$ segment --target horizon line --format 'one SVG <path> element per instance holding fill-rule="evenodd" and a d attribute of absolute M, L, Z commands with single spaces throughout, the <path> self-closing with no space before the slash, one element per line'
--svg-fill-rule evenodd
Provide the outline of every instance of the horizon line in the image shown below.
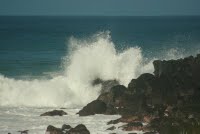
<path fill-rule="evenodd" d="M 186 15 L 188 14 L 184 15 L 1 15 L 0 13 L 0 17 L 5 17 L 3 16 L 8 17 L 195 17 L 200 16 L 200 15 Z"/>

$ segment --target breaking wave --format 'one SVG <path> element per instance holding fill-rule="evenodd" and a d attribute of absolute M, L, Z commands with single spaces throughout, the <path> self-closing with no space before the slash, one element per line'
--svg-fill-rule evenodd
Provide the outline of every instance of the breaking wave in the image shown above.
<path fill-rule="evenodd" d="M 69 48 L 66 57 L 64 57 L 63 64 L 64 71 L 62 75 L 55 76 L 51 79 L 45 79 L 23 80 L 14 79 L 0 76 L 0 106 L 39 106 L 56 107 L 60 106 L 65 107 L 73 107 L 82 106 L 93 100 L 98 97 L 101 86 L 92 86 L 92 81 L 97 78 L 104 80 L 111 80 L 115 79 L 119 81 L 123 85 L 127 86 L 131 79 L 136 78 L 142 73 L 146 72 L 153 73 L 153 67 L 152 62 L 156 58 L 148 59 L 144 58 L 142 54 L 142 50 L 138 47 L 133 47 L 120 51 L 116 50 L 115 45 L 112 41 L 109 32 L 103 32 L 94 35 L 87 39 L 78 39 L 71 37 L 69 41 Z M 171 58 L 177 58 L 176 50 L 172 49 L 165 55 Z"/>

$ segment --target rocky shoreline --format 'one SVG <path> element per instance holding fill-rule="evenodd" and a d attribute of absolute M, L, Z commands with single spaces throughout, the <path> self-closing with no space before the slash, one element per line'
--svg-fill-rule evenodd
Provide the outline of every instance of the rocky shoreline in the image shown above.
<path fill-rule="evenodd" d="M 116 128 L 114 125 L 115 124 L 122 122 L 127 124 L 120 127 L 125 131 L 142 131 L 146 134 L 199 134 L 200 132 L 200 53 L 195 57 L 191 56 L 183 59 L 164 61 L 157 60 L 153 62 L 154 68 L 154 74 L 150 74 L 146 73 L 141 75 L 136 79 L 132 79 L 128 86 L 128 87 L 119 84 L 116 80 L 104 81 L 97 79 L 91 84 L 94 86 L 101 84 L 102 86 L 102 91 L 98 98 L 88 104 L 82 109 L 78 112 L 79 116 L 86 116 L 90 115 L 99 114 L 113 115 L 118 114 L 122 117 L 116 120 L 112 120 L 107 124 L 114 124 L 113 126 L 107 129 L 112 131 Z M 50 126 L 47 129 L 48 134 L 86 134 L 90 133 L 84 125 L 80 125 L 81 127 L 78 124 L 78 129 L 70 127 L 66 132 L 61 129 Z M 60 115 L 59 113 L 56 114 Z"/>

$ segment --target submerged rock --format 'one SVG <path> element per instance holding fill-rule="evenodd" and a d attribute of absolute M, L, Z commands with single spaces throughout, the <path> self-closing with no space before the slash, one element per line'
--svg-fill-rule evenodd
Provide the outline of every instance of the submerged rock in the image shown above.
<path fill-rule="evenodd" d="M 28 131 L 30 130 L 24 130 L 22 131 L 17 131 L 20 132 L 22 134 L 28 134 Z M 8 132 L 8 134 L 9 134 L 9 133 Z"/>
<path fill-rule="evenodd" d="M 113 130 L 117 128 L 114 126 L 111 127 L 106 130 Z"/>
<path fill-rule="evenodd" d="M 62 110 L 55 110 L 47 112 L 46 112 L 40 115 L 41 116 L 60 116 L 67 115 L 67 113 Z"/>

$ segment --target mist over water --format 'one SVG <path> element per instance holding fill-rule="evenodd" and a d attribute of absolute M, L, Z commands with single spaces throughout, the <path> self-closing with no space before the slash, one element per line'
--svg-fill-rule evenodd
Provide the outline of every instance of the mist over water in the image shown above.
<path fill-rule="evenodd" d="M 100 32 L 87 38 L 79 39 L 72 37 L 68 41 L 69 47 L 65 57 L 63 57 L 62 65 L 64 70 L 62 74 L 57 75 L 50 79 L 37 79 L 29 80 L 9 78 L 0 75 L 0 106 L 34 106 L 38 107 L 42 106 L 49 107 L 68 107 L 66 108 L 80 107 L 97 98 L 99 94 L 101 87 L 99 86 L 92 86 L 92 81 L 98 78 L 105 80 L 111 80 L 115 79 L 119 81 L 123 85 L 127 86 L 131 79 L 136 78 L 143 73 L 153 73 L 153 67 L 152 62 L 156 59 L 172 59 L 181 58 L 185 56 L 179 49 L 173 49 L 167 50 L 160 55 L 160 57 L 144 57 L 141 48 L 136 46 L 125 49 L 120 51 L 116 49 L 116 46 L 113 42 L 109 32 Z"/>
<path fill-rule="evenodd" d="M 64 73 L 61 75 L 48 80 L 37 79 L 31 80 L 18 80 L 1 76 L 0 79 L 0 105 L 19 106 L 63 106 L 68 107 L 81 106 L 97 98 L 100 88 L 100 86 L 93 87 L 91 83 L 94 79 L 99 78 L 105 80 L 116 79 L 122 84 L 127 86 L 131 79 L 137 77 L 146 66 L 142 66 L 143 59 L 141 49 L 137 47 L 133 48 L 130 48 L 120 52 L 117 52 L 114 45 L 108 32 L 98 33 L 99 34 L 94 35 L 88 39 L 84 39 L 80 40 L 75 38 L 71 38 L 69 42 L 70 45 L 68 54 L 63 61 Z M 148 72 L 152 72 L 149 69 Z"/>

